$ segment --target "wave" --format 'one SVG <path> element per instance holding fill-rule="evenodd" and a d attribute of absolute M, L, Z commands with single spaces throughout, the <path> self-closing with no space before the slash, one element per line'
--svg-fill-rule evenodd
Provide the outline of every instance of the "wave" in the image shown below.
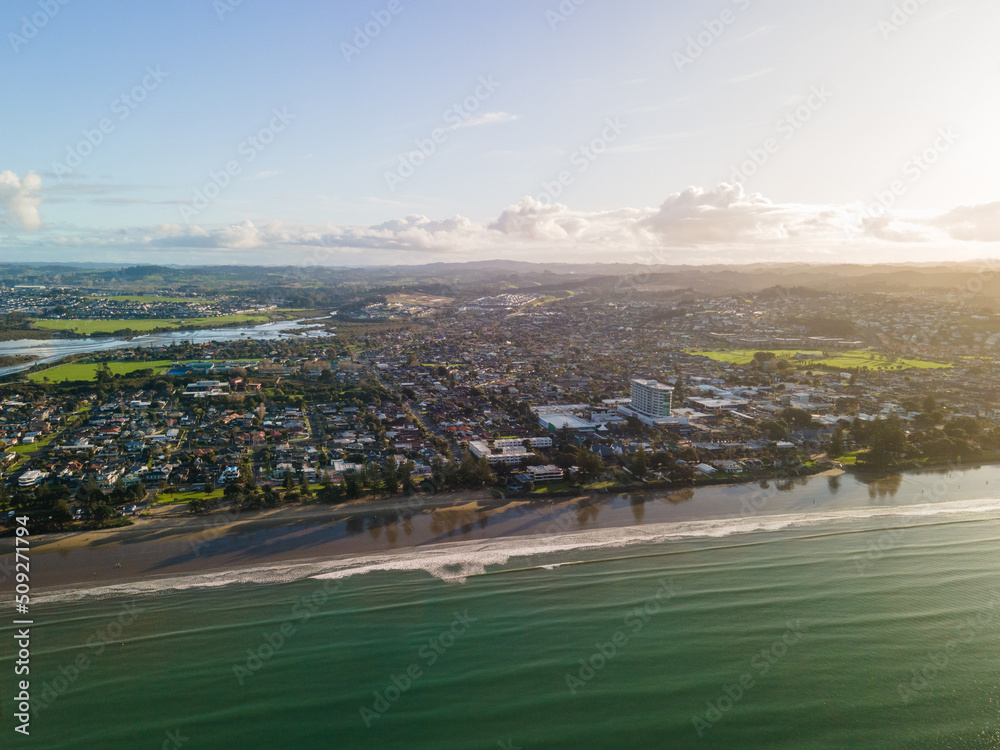
<path fill-rule="evenodd" d="M 194 589 L 209 589 L 241 584 L 285 583 L 308 579 L 330 580 L 347 578 L 376 572 L 425 572 L 446 582 L 463 583 L 471 576 L 486 574 L 488 566 L 502 566 L 517 558 L 538 557 L 600 549 L 610 549 L 696 539 L 710 539 L 821 526 L 825 524 L 862 524 L 871 520 L 899 519 L 897 527 L 936 525 L 916 522 L 922 519 L 957 517 L 967 521 L 998 520 L 1000 499 L 979 499 L 926 504 L 700 520 L 577 531 L 553 530 L 547 534 L 437 544 L 411 549 L 364 554 L 347 557 L 268 565 L 207 573 L 189 574 L 107 585 L 56 589 L 32 596 L 37 604 L 73 601 L 89 598 L 131 597 Z M 540 563 L 536 567 L 551 569 L 571 563 L 564 561 Z M 859 526 L 848 531 L 882 530 L 886 527 Z"/>

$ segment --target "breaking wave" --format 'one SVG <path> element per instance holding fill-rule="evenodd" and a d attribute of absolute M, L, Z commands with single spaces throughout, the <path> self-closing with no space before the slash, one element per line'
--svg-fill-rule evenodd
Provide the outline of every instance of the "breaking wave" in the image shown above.
<path fill-rule="evenodd" d="M 832 534 L 885 529 L 869 522 L 890 520 L 895 528 L 932 525 L 946 522 L 996 520 L 1000 517 L 1000 499 L 979 499 L 926 504 L 688 521 L 546 534 L 438 544 L 409 549 L 212 572 L 160 577 L 127 583 L 55 589 L 34 595 L 33 601 L 40 604 L 73 601 L 88 598 L 131 597 L 194 589 L 209 589 L 240 584 L 286 583 L 307 579 L 341 579 L 376 572 L 425 572 L 446 582 L 463 583 L 468 577 L 485 574 L 489 566 L 502 566 L 518 558 L 537 558 L 533 567 L 551 569 L 568 564 L 565 554 L 687 540 L 712 539 L 833 525 Z M 560 556 L 555 560 L 545 560 L 549 556 Z"/>

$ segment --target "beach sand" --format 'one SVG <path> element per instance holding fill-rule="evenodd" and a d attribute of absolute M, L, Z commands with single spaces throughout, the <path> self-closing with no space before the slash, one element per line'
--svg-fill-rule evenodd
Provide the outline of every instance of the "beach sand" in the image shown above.
<path fill-rule="evenodd" d="M 951 483 L 948 497 L 942 498 L 929 491 L 941 473 L 906 475 L 891 483 L 865 482 L 852 475 L 835 472 L 780 483 L 741 484 L 640 493 L 587 495 L 535 500 L 493 498 L 489 491 L 447 493 L 362 501 L 334 507 L 314 504 L 250 512 L 219 511 L 195 517 L 179 506 L 160 507 L 128 528 L 41 535 L 31 539 L 31 585 L 35 592 L 54 587 L 136 581 L 155 577 L 234 570 L 276 563 L 324 559 L 413 548 L 440 543 L 637 526 L 651 524 L 868 507 L 873 503 L 897 505 L 953 499 L 993 497 L 988 480 L 1000 488 L 1000 466 L 986 466 L 961 471 L 961 481 Z M 0 552 L 5 560 L 12 559 L 12 538 L 0 539 Z M 0 571 L 4 594 L 12 589 L 7 569 Z"/>

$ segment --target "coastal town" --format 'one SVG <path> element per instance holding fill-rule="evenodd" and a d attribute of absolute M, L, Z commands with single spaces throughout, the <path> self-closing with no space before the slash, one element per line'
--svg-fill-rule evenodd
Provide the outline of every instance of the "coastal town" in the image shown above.
<path fill-rule="evenodd" d="M 248 510 L 292 502 L 344 503 L 368 497 L 481 488 L 499 498 L 524 497 L 542 501 L 563 495 L 749 481 L 816 473 L 833 467 L 875 471 L 899 465 L 990 459 L 1000 448 L 1000 394 L 996 382 L 996 316 L 974 308 L 961 296 L 826 294 L 774 288 L 751 295 L 641 295 L 623 289 L 504 294 L 463 299 L 438 295 L 381 297 L 340 314 L 303 313 L 304 333 L 281 341 L 255 337 L 110 349 L 40 366 L 24 366 L 1 384 L 2 510 L 34 513 L 57 529 L 76 524 L 127 522 L 159 507 L 200 514 L 235 504 Z M 135 314 L 142 297 L 121 301 L 122 309 L 89 295 L 73 315 Z M 230 315 L 234 306 L 204 305 L 192 298 L 188 315 Z"/>

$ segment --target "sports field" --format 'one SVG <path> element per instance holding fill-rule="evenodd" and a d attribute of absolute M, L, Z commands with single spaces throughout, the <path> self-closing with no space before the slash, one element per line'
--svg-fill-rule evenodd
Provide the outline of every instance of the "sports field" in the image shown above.
<path fill-rule="evenodd" d="M 113 333 L 120 330 L 129 329 L 136 331 L 150 331 L 160 329 L 175 329 L 185 327 L 209 328 L 240 323 L 264 323 L 271 319 L 266 315 L 257 315 L 242 314 L 213 317 L 174 319 L 137 319 L 103 320 L 74 319 L 60 320 L 37 320 L 33 322 L 36 327 L 49 330 L 65 330 L 80 334 Z"/>
<path fill-rule="evenodd" d="M 947 369 L 953 365 L 915 359 L 899 358 L 895 360 L 873 351 L 853 350 L 831 353 L 827 357 L 807 358 L 797 358 L 799 354 L 816 355 L 821 353 L 815 350 L 781 350 L 765 349 L 763 350 L 688 350 L 689 354 L 706 357 L 715 361 L 741 365 L 749 364 L 757 351 L 765 351 L 773 353 L 780 359 L 787 360 L 799 369 L 807 369 L 811 366 L 822 366 L 839 369 L 867 368 L 871 370 L 887 371 L 911 369 Z"/>
<path fill-rule="evenodd" d="M 69 363 L 55 366 L 51 368 L 29 374 L 28 379 L 34 382 L 49 382 L 53 383 L 74 382 L 94 382 L 97 378 L 97 373 L 104 363 Z M 167 360 L 148 362 L 113 362 L 107 363 L 108 367 L 112 374 L 125 374 L 146 369 L 153 369 L 158 375 L 169 368 L 173 363 Z"/>

